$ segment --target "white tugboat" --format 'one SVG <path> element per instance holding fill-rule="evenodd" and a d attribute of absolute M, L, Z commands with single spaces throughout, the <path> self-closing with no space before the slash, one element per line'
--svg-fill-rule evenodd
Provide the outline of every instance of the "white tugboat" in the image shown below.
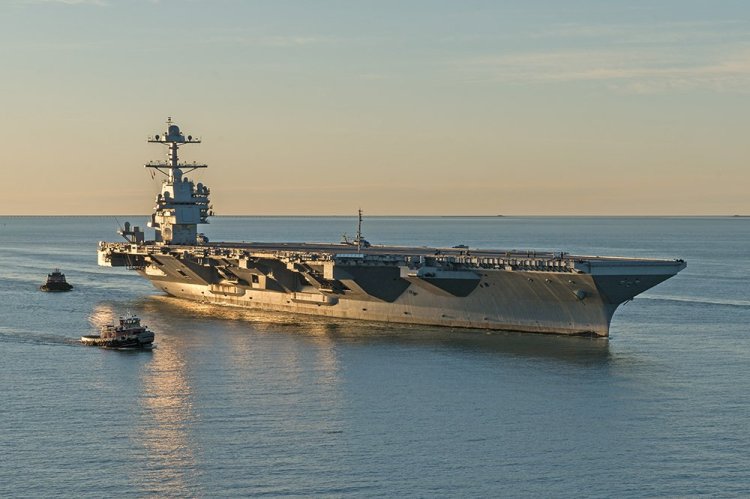
<path fill-rule="evenodd" d="M 119 232 L 128 242 L 99 242 L 98 259 L 99 265 L 131 268 L 149 280 L 157 289 L 172 296 L 205 303 L 351 319 L 554 334 L 608 336 L 613 315 L 618 306 L 680 272 L 687 264 L 682 260 L 574 255 L 568 253 L 469 248 L 462 244 L 451 248 L 370 245 L 362 236 L 361 223 L 355 240 L 345 239 L 340 243 L 211 242 L 196 229 L 212 215 L 208 188 L 184 176 L 193 170 L 207 168 L 204 164 L 179 162 L 177 149 L 188 144 L 197 144 L 201 141 L 185 134 L 169 119 L 166 132 L 150 136 L 147 141 L 168 147 L 167 161 L 148 163 L 144 166 L 165 176 L 148 226 L 154 230 L 154 237 L 147 240 L 141 228 L 127 226 Z"/>
<path fill-rule="evenodd" d="M 84 345 L 118 349 L 143 349 L 152 348 L 155 335 L 146 326 L 142 326 L 139 318 L 135 316 L 120 317 L 118 325 L 109 324 L 102 327 L 99 335 L 89 335 L 81 337 L 81 341 Z"/>

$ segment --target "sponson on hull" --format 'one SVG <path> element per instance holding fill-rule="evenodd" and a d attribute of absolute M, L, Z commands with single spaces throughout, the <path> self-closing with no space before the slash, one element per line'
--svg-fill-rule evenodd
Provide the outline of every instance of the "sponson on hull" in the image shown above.
<path fill-rule="evenodd" d="M 198 224 L 207 223 L 211 212 L 208 187 L 188 179 L 184 174 L 207 165 L 179 163 L 177 153 L 180 145 L 201 143 L 169 120 L 167 132 L 150 137 L 148 141 L 168 146 L 168 161 L 144 165 L 165 175 L 149 226 L 155 230 L 154 240 L 147 240 L 139 228 L 119 230 L 127 243 L 100 242 L 98 252 L 99 265 L 129 267 L 149 279 L 156 288 L 170 295 L 202 302 L 334 317 L 388 322 L 560 334 L 608 336 L 612 317 L 618 305 L 680 272 L 686 265 L 685 261 L 572 255 L 567 253 L 456 248 L 399 247 L 366 244 L 359 229 L 356 239 L 339 243 L 260 243 L 210 242 L 197 231 Z"/>

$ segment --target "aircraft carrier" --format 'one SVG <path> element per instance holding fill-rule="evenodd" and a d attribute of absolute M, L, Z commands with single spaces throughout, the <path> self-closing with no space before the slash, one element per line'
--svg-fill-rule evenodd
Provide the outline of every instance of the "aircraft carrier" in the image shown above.
<path fill-rule="evenodd" d="M 555 334 L 609 336 L 611 319 L 618 306 L 683 270 L 687 264 L 682 260 L 669 260 L 571 255 L 566 253 L 455 248 L 408 247 L 372 245 L 362 237 L 361 222 L 355 238 L 337 243 L 259 243 L 211 242 L 196 229 L 212 215 L 208 187 L 190 180 L 184 174 L 208 165 L 178 162 L 179 146 L 201 143 L 199 139 L 186 135 L 169 119 L 166 132 L 149 137 L 149 142 L 168 146 L 167 162 L 148 163 L 144 166 L 165 176 L 148 226 L 154 229 L 154 240 L 146 240 L 144 231 L 127 223 L 119 231 L 125 242 L 99 242 L 98 265 L 130 268 L 150 280 L 156 288 L 172 296 L 207 303 L 361 320 Z"/>

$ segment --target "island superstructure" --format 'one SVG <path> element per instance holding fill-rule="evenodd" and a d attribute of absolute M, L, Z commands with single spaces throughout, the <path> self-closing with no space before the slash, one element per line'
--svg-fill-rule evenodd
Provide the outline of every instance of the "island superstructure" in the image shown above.
<path fill-rule="evenodd" d="M 165 175 L 149 225 L 155 232 L 153 240 L 146 240 L 144 231 L 127 223 L 119 232 L 127 242 L 99 242 L 98 265 L 130 268 L 150 280 L 156 288 L 172 296 L 207 303 L 342 318 L 412 324 L 578 335 L 608 336 L 613 315 L 619 305 L 678 273 L 687 265 L 681 260 L 671 260 L 571 255 L 564 252 L 507 251 L 486 249 L 383 246 L 364 242 L 360 229 L 354 242 L 345 238 L 342 243 L 267 243 L 211 242 L 196 229 L 212 215 L 208 188 L 187 178 L 184 174 L 207 165 L 178 162 L 179 146 L 201 142 L 184 133 L 169 119 L 166 132 L 149 138 L 149 142 L 168 146 L 167 161 L 144 165 Z"/>

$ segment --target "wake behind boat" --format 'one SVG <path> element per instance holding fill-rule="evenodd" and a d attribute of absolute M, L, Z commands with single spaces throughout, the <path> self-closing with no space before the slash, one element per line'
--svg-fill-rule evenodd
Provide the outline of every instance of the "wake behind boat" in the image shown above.
<path fill-rule="evenodd" d="M 138 317 L 134 316 L 128 317 L 120 317 L 118 325 L 109 324 L 102 327 L 99 335 L 89 335 L 81 337 L 81 341 L 84 345 L 118 349 L 145 349 L 152 348 L 155 335 L 146 326 L 142 326 Z"/>

